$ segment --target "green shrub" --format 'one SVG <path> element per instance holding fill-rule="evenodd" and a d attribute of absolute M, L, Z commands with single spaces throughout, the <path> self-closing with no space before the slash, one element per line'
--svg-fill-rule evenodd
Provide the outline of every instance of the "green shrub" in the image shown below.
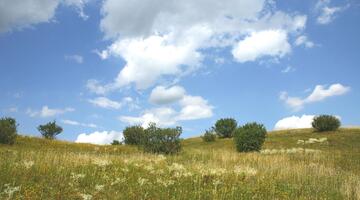
<path fill-rule="evenodd" d="M 243 126 L 235 130 L 234 137 L 235 144 L 238 151 L 241 152 L 260 151 L 261 148 L 265 140 L 267 132 L 265 127 L 261 124 L 253 123 L 248 123 Z"/>
<path fill-rule="evenodd" d="M 202 138 L 204 142 L 214 142 L 216 139 L 216 134 L 211 130 L 206 130 L 204 134 L 201 138 Z"/>
<path fill-rule="evenodd" d="M 110 144 L 113 145 L 121 145 L 121 142 L 118 140 L 112 140 L 114 141 Z"/>
<path fill-rule="evenodd" d="M 151 123 L 147 129 L 145 129 L 144 140 L 142 141 L 142 145 L 145 152 L 155 153 L 172 154 L 179 152 L 181 149 L 181 145 L 180 138 L 179 138 L 182 132 L 182 128 L 181 127 L 171 128 L 162 128 L 156 127 L 156 123 Z"/>
<path fill-rule="evenodd" d="M 224 119 L 220 119 L 215 123 L 215 127 L 213 128 L 217 135 L 222 138 L 229 138 L 233 137 L 233 134 L 237 126 L 237 123 L 235 119 L 231 118 L 222 118 Z"/>
<path fill-rule="evenodd" d="M 338 129 L 341 125 L 341 123 L 339 119 L 334 116 L 328 115 L 321 115 L 315 117 L 312 123 L 312 127 L 318 132 L 329 131 L 334 131 Z"/>
<path fill-rule="evenodd" d="M 38 130 L 44 138 L 49 139 L 55 139 L 56 135 L 60 134 L 63 130 L 62 127 L 58 126 L 56 123 L 56 121 L 52 121 L 54 122 L 50 122 L 44 125 L 39 125 L 37 129 L 39 129 Z"/>
<path fill-rule="evenodd" d="M 0 143 L 3 144 L 10 144 L 10 145 L 14 144 L 17 136 L 17 127 L 16 120 L 12 118 L 1 118 L 0 121 Z"/>
<path fill-rule="evenodd" d="M 144 136 L 144 128 L 138 125 L 136 126 L 132 126 L 126 127 L 124 131 L 123 132 L 124 138 L 124 142 L 125 144 L 134 145 L 140 145 L 142 140 Z"/>

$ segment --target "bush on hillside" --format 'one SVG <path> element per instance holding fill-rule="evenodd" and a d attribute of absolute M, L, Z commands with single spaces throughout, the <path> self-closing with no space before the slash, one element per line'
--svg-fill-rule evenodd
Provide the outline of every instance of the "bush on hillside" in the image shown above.
<path fill-rule="evenodd" d="M 265 140 L 267 132 L 265 127 L 261 124 L 253 123 L 249 123 L 235 130 L 234 136 L 234 140 L 236 145 L 236 149 L 240 152 L 260 151 L 263 144 Z"/>
<path fill-rule="evenodd" d="M 56 135 L 60 134 L 63 130 L 62 127 L 58 126 L 55 121 L 42 125 L 39 125 L 37 129 L 45 139 L 55 139 Z"/>
<path fill-rule="evenodd" d="M 110 144 L 113 145 L 121 145 L 121 142 L 118 140 L 112 140 L 114 141 Z"/>
<path fill-rule="evenodd" d="M 171 128 L 162 128 L 156 127 L 156 123 L 151 123 L 147 129 L 145 129 L 144 140 L 143 138 L 142 145 L 145 152 L 155 153 L 172 154 L 179 152 L 181 149 L 181 142 L 180 138 L 179 138 L 182 132 L 182 128 L 181 127 Z"/>
<path fill-rule="evenodd" d="M 222 118 L 224 119 L 219 119 L 215 124 L 214 128 L 213 128 L 217 135 L 222 138 L 229 138 L 233 137 L 233 134 L 237 126 L 237 123 L 235 119 L 231 118 Z"/>
<path fill-rule="evenodd" d="M 211 130 L 206 130 L 204 134 L 201 138 L 202 138 L 204 142 L 214 142 L 216 139 L 216 134 Z"/>
<path fill-rule="evenodd" d="M 124 131 L 123 130 L 124 139 L 124 143 L 130 145 L 140 145 L 142 140 L 144 136 L 144 130 L 142 126 L 136 125 L 137 126 L 132 126 L 126 127 Z"/>
<path fill-rule="evenodd" d="M 318 132 L 329 131 L 334 131 L 338 129 L 341 125 L 341 123 L 339 119 L 334 116 L 328 115 L 321 115 L 316 117 L 315 117 L 312 123 L 312 127 Z"/>
<path fill-rule="evenodd" d="M 1 118 L 0 121 L 0 143 L 3 144 L 10 144 L 10 145 L 14 144 L 17 136 L 17 126 L 16 121 L 15 119 L 6 117 L 7 118 Z"/>

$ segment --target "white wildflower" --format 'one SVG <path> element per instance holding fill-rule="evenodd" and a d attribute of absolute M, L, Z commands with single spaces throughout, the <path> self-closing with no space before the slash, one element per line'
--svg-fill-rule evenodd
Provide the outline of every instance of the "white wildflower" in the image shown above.
<path fill-rule="evenodd" d="M 23 166 L 27 169 L 29 169 L 34 165 L 34 161 L 25 161 L 27 160 L 23 161 Z"/>
<path fill-rule="evenodd" d="M 103 159 L 94 159 L 93 158 L 92 163 L 101 167 L 104 167 L 108 165 L 112 164 L 111 161 Z"/>
<path fill-rule="evenodd" d="M 103 190 L 105 186 L 103 185 L 96 185 L 95 188 L 95 190 L 99 191 Z"/>
<path fill-rule="evenodd" d="M 6 184 L 4 185 L 5 189 L 3 192 L 4 194 L 8 195 L 8 199 L 11 199 L 14 193 L 20 191 L 21 187 L 20 189 L 20 186 L 17 186 L 11 187 L 10 184 Z"/>
<path fill-rule="evenodd" d="M 242 174 L 246 175 L 253 176 L 257 174 L 257 170 L 253 168 L 247 166 L 245 167 L 237 166 L 236 168 L 235 166 L 234 173 L 238 175 Z"/>
<path fill-rule="evenodd" d="M 91 200 L 92 199 L 92 195 L 88 194 L 80 194 L 80 195 L 83 199 L 84 200 Z"/>

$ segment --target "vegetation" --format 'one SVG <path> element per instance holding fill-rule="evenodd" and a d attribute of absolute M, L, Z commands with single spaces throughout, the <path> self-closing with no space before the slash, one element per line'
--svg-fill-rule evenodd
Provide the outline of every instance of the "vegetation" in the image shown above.
<path fill-rule="evenodd" d="M 260 151 L 261 148 L 265 140 L 267 132 L 264 126 L 265 125 L 254 123 L 248 123 L 241 127 L 237 129 L 236 128 L 234 139 L 237 150 L 240 152 Z"/>
<path fill-rule="evenodd" d="M 10 144 L 10 145 L 14 144 L 17 136 L 17 127 L 16 120 L 12 118 L 1 118 L 0 121 L 0 144 Z"/>
<path fill-rule="evenodd" d="M 237 126 L 237 123 L 235 119 L 231 118 L 222 118 L 224 119 L 220 119 L 215 123 L 214 130 L 220 138 L 229 138 L 233 137 L 234 132 Z"/>
<path fill-rule="evenodd" d="M 113 145 L 121 145 L 121 142 L 118 140 L 112 140 L 114 141 L 110 144 Z"/>
<path fill-rule="evenodd" d="M 124 138 L 124 142 L 125 144 L 134 145 L 140 145 L 144 136 L 144 129 L 139 125 L 135 125 L 137 126 L 130 126 L 125 128 L 123 132 Z"/>
<path fill-rule="evenodd" d="M 339 129 L 337 133 L 331 132 L 314 133 L 312 129 L 281 131 L 269 133 L 266 139 L 261 152 L 237 153 L 233 139 L 224 139 L 209 143 L 203 142 L 201 138 L 193 138 L 182 141 L 182 151 L 175 155 L 159 155 L 144 153 L 136 147 L 129 145 L 101 145 L 81 144 L 36 138 L 19 136 L 13 146 L 0 144 L 0 199 L 137 199 L 257 199 L 261 200 L 272 199 L 300 199 L 304 200 L 317 199 L 329 199 L 333 200 L 352 199 L 360 199 L 360 129 Z M 306 144 L 306 152 L 288 150 L 302 148 L 298 143 L 299 140 L 310 141 L 311 138 L 327 138 L 327 142 Z"/>
<path fill-rule="evenodd" d="M 55 139 L 56 135 L 60 134 L 63 130 L 62 127 L 58 126 L 56 123 L 56 121 L 52 121 L 54 122 L 50 122 L 44 125 L 39 125 L 37 129 L 39 129 L 38 130 L 44 138 L 49 139 Z"/>
<path fill-rule="evenodd" d="M 204 142 L 214 142 L 216 139 L 216 134 L 211 130 L 206 130 L 204 134 L 201 138 L 202 138 Z"/>
<path fill-rule="evenodd" d="M 156 153 L 171 154 L 178 153 L 181 149 L 180 136 L 182 132 L 182 128 L 181 127 L 171 128 L 162 128 L 156 127 L 156 123 L 151 123 L 147 129 L 145 129 L 144 139 L 142 143 L 143 148 L 145 152 Z"/>
<path fill-rule="evenodd" d="M 312 127 L 318 132 L 330 131 L 334 131 L 338 130 L 341 125 L 341 123 L 339 119 L 337 117 L 329 115 L 321 115 L 316 117 L 315 117 L 312 123 Z"/>

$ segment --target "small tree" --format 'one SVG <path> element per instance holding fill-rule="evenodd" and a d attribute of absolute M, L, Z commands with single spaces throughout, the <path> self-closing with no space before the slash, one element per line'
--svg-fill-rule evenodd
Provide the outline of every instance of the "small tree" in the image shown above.
<path fill-rule="evenodd" d="M 137 126 L 132 126 L 126 127 L 124 131 L 123 132 L 124 138 L 124 142 L 125 144 L 134 145 L 140 145 L 144 136 L 144 128 L 139 125 L 135 125 Z"/>
<path fill-rule="evenodd" d="M 334 131 L 338 129 L 341 125 L 341 123 L 339 119 L 334 116 L 328 115 L 321 115 L 315 117 L 312 123 L 312 127 L 318 132 L 330 131 Z"/>
<path fill-rule="evenodd" d="M 56 135 L 60 134 L 63 130 L 62 127 L 58 126 L 56 123 L 56 121 L 52 121 L 54 122 L 50 122 L 44 125 L 39 125 L 37 129 L 41 133 L 44 138 L 49 139 L 55 139 Z"/>
<path fill-rule="evenodd" d="M 16 121 L 15 119 L 6 117 L 7 118 L 1 118 L 0 121 L 0 143 L 3 144 L 10 144 L 10 145 L 14 144 L 17 136 L 17 126 Z"/>
<path fill-rule="evenodd" d="M 114 141 L 110 144 L 113 145 L 121 145 L 121 142 L 118 140 L 112 140 Z"/>
<path fill-rule="evenodd" d="M 235 119 L 231 118 L 222 118 L 224 119 L 220 119 L 215 123 L 215 127 L 213 128 L 217 135 L 222 138 L 229 138 L 233 137 L 234 132 L 237 126 L 237 123 Z"/>
<path fill-rule="evenodd" d="M 242 152 L 259 151 L 261 148 L 265 140 L 267 132 L 265 127 L 261 124 L 253 123 L 249 123 L 235 130 L 234 139 L 238 152 Z"/>
<path fill-rule="evenodd" d="M 202 137 L 203 141 L 206 142 L 214 142 L 216 139 L 216 134 L 211 130 L 206 130 L 203 136 Z"/>
<path fill-rule="evenodd" d="M 171 128 L 158 128 L 155 123 L 151 123 L 147 129 L 145 129 L 144 139 L 142 143 L 145 152 L 156 153 L 173 154 L 179 152 L 181 149 L 181 145 L 180 138 L 179 138 L 182 132 L 182 128 L 181 127 Z"/>

